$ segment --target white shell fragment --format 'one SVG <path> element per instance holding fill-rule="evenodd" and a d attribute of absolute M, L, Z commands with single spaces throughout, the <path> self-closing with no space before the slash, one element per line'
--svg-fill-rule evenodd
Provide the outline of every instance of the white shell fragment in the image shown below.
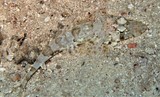
<path fill-rule="evenodd" d="M 5 71 L 6 69 L 2 67 L 0 67 L 0 73 Z"/>
<path fill-rule="evenodd" d="M 130 10 L 134 8 L 134 5 L 133 4 L 129 4 L 128 6 L 128 10 L 129 8 Z"/>
<path fill-rule="evenodd" d="M 49 22 L 50 18 L 51 17 L 46 17 L 44 20 L 44 22 Z"/>
<path fill-rule="evenodd" d="M 126 19 L 122 17 L 118 19 L 117 22 L 119 25 L 123 25 L 127 23 Z"/>
<path fill-rule="evenodd" d="M 37 69 L 40 67 L 44 64 L 45 64 L 45 62 L 51 57 L 45 56 L 42 54 L 40 54 L 37 59 L 33 65 L 34 68 Z"/>
<path fill-rule="evenodd" d="M 126 29 L 126 27 L 122 26 L 118 26 L 117 30 L 121 32 L 124 32 Z"/>

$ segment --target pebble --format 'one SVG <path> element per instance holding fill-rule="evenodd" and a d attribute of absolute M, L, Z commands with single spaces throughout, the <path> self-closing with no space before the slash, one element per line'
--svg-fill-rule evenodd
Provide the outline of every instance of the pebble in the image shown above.
<path fill-rule="evenodd" d="M 1 67 L 0 68 L 0 72 L 4 72 L 6 69 Z"/>
<path fill-rule="evenodd" d="M 45 22 L 49 22 L 50 18 L 49 16 L 45 18 L 44 21 Z"/>
<path fill-rule="evenodd" d="M 123 25 L 127 23 L 126 19 L 122 17 L 118 19 L 117 22 L 119 25 Z"/>
<path fill-rule="evenodd" d="M 126 45 L 128 46 L 126 47 L 131 48 L 136 48 L 137 47 L 137 43 L 130 43 Z"/>
<path fill-rule="evenodd" d="M 126 29 L 126 27 L 122 26 L 118 26 L 117 30 L 121 32 L 124 32 Z"/>
<path fill-rule="evenodd" d="M 115 46 L 119 43 L 116 42 L 112 42 L 111 46 Z"/>
<path fill-rule="evenodd" d="M 21 77 L 22 76 L 18 73 L 13 73 L 15 74 L 11 74 L 11 80 L 15 82 L 18 81 L 20 81 Z"/>
<path fill-rule="evenodd" d="M 128 10 L 129 8 L 130 10 L 134 8 L 134 5 L 133 4 L 129 4 L 128 6 Z"/>

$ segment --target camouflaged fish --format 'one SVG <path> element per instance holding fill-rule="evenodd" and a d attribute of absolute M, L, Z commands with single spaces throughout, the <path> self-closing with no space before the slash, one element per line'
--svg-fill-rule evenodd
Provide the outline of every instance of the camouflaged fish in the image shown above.
<path fill-rule="evenodd" d="M 79 46 L 77 45 L 87 41 L 91 41 L 97 44 L 95 45 L 98 46 L 103 46 L 100 44 L 107 44 L 112 42 L 113 41 L 123 41 L 128 39 L 131 38 L 140 36 L 142 34 L 148 29 L 146 25 L 141 22 L 133 20 L 127 20 L 127 19 L 123 17 L 112 16 L 108 16 L 104 18 L 104 17 L 97 18 L 94 23 L 89 22 L 78 25 L 73 28 L 72 31 L 60 34 L 53 40 L 49 43 L 49 45 L 52 51 L 54 52 L 72 48 L 73 49 Z M 25 77 L 23 82 L 22 83 L 22 87 L 25 88 L 27 84 L 27 83 L 38 69 L 40 67 L 51 57 L 45 56 L 42 54 L 40 54 L 30 70 Z M 111 21 L 109 22 L 108 23 L 106 27 L 106 23 L 107 21 Z M 105 30 L 106 29 L 108 30 Z"/>
<path fill-rule="evenodd" d="M 128 20 L 124 17 L 121 17 L 110 15 L 106 16 L 98 16 L 98 18 L 93 22 L 88 22 L 78 25 L 77 25 L 69 32 L 63 33 L 58 36 L 53 40 L 49 43 L 49 45 L 51 48 L 53 52 L 60 50 L 77 47 L 77 45 L 82 43 L 88 41 L 88 40 L 94 42 L 97 46 L 97 44 L 101 44 L 100 45 L 105 43 L 108 44 L 113 42 L 122 41 L 135 37 L 137 37 L 144 33 L 148 28 L 147 25 L 139 21 L 133 20 Z"/>

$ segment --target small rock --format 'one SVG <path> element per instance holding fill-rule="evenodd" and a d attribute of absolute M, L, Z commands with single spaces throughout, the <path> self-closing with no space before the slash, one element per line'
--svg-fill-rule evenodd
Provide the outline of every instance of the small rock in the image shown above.
<path fill-rule="evenodd" d="M 64 12 L 60 15 L 65 18 L 70 16 L 71 15 L 67 12 Z"/>
<path fill-rule="evenodd" d="M 22 67 L 26 67 L 28 64 L 28 62 L 26 61 L 22 61 L 21 64 Z"/>
<path fill-rule="evenodd" d="M 65 26 L 61 23 L 58 23 L 57 28 L 59 29 L 63 29 L 64 27 Z"/>
<path fill-rule="evenodd" d="M 136 48 L 137 47 L 137 43 L 130 43 L 126 46 L 129 48 Z"/>
<path fill-rule="evenodd" d="M 61 69 L 61 66 L 60 65 L 56 65 L 56 69 Z"/>
<path fill-rule="evenodd" d="M 123 26 L 118 26 L 117 30 L 121 32 L 123 32 L 127 29 Z"/>
<path fill-rule="evenodd" d="M 11 80 L 15 82 L 18 81 L 20 81 L 21 77 L 22 76 L 18 73 L 15 73 L 10 75 L 11 76 Z"/>
<path fill-rule="evenodd" d="M 0 67 L 0 72 L 4 72 L 6 69 L 2 67 Z"/>
<path fill-rule="evenodd" d="M 50 18 L 49 16 L 44 19 L 45 22 L 49 22 Z"/>
<path fill-rule="evenodd" d="M 134 5 L 133 4 L 129 4 L 128 6 L 128 10 L 129 8 L 130 10 L 134 8 Z"/>
<path fill-rule="evenodd" d="M 127 23 L 126 19 L 122 17 L 118 19 L 117 22 L 119 25 L 123 25 Z"/>
<path fill-rule="evenodd" d="M 119 43 L 116 42 L 112 42 L 111 46 L 115 46 Z"/>

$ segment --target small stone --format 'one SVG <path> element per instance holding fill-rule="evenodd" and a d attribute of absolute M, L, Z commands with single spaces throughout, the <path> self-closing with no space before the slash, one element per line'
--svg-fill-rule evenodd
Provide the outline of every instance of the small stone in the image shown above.
<path fill-rule="evenodd" d="M 8 55 L 6 58 L 9 60 L 7 61 L 12 61 L 14 57 L 14 55 Z"/>
<path fill-rule="evenodd" d="M 0 72 L 4 72 L 6 69 L 2 67 L 0 67 Z"/>
<path fill-rule="evenodd" d="M 112 42 L 111 46 L 115 46 L 119 43 L 116 42 Z"/>
<path fill-rule="evenodd" d="M 47 22 L 49 22 L 50 18 L 49 16 L 47 17 L 46 17 L 44 21 Z"/>
<path fill-rule="evenodd" d="M 126 19 L 122 17 L 118 19 L 117 22 L 119 25 L 123 25 L 127 23 Z"/>
<path fill-rule="evenodd" d="M 57 28 L 59 29 L 63 29 L 64 27 L 65 26 L 61 23 L 58 23 Z"/>
<path fill-rule="evenodd" d="M 123 32 L 127 29 L 123 26 L 119 26 L 117 29 L 118 31 Z"/>
<path fill-rule="evenodd" d="M 126 46 L 129 48 L 136 48 L 137 47 L 137 43 L 130 43 Z"/>
<path fill-rule="evenodd" d="M 64 12 L 60 15 L 65 18 L 70 16 L 71 15 L 67 12 Z"/>
<path fill-rule="evenodd" d="M 129 4 L 128 6 L 128 10 L 129 8 L 130 10 L 134 8 L 134 5 L 133 4 Z"/>
<path fill-rule="evenodd" d="M 28 64 L 28 62 L 26 61 L 22 61 L 21 64 L 22 67 L 26 67 Z"/>
<path fill-rule="evenodd" d="M 61 66 L 60 65 L 56 65 L 56 69 L 61 69 Z"/>
<path fill-rule="evenodd" d="M 18 81 L 20 81 L 21 77 L 22 76 L 18 73 L 13 73 L 15 74 L 11 74 L 11 80 L 15 82 Z"/>

